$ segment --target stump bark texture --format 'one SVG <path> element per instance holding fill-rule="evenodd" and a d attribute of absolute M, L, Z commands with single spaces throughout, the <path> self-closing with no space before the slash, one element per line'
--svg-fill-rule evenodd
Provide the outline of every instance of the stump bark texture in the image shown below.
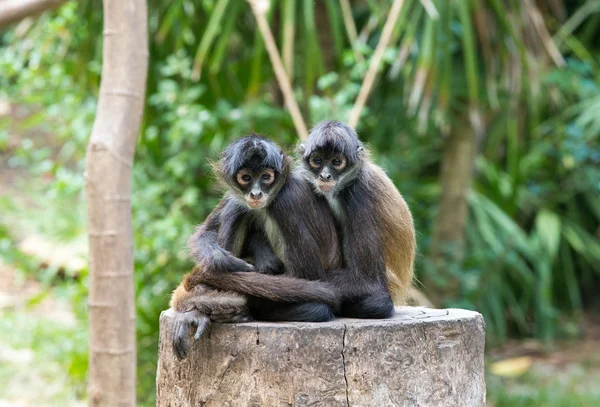
<path fill-rule="evenodd" d="M 340 319 L 326 323 L 269 323 L 213 324 L 200 340 L 194 344 L 188 358 L 181 362 L 176 359 L 171 348 L 171 329 L 174 312 L 170 310 L 161 313 L 159 356 L 157 379 L 157 405 L 162 407 L 173 406 L 434 406 L 485 406 L 484 353 L 485 330 L 483 318 L 479 313 L 456 309 L 435 310 L 423 308 L 398 307 L 393 318 L 385 320 Z"/>

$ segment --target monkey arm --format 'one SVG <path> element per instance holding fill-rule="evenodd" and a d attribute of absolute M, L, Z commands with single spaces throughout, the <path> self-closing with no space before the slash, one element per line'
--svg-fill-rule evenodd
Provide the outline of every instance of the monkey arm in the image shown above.
<path fill-rule="evenodd" d="M 243 212 L 231 210 L 232 204 L 231 198 L 226 197 L 221 200 L 217 206 L 188 240 L 188 246 L 191 253 L 202 269 L 218 272 L 245 271 L 253 271 L 254 267 L 245 261 L 233 255 L 227 248 L 233 249 L 237 241 L 243 241 L 244 236 L 236 236 L 236 231 L 239 227 L 243 219 Z M 220 240 L 225 244 L 220 244 Z M 242 233 L 244 230 L 237 232 Z"/>
<path fill-rule="evenodd" d="M 354 280 L 354 286 L 365 285 L 383 287 L 387 292 L 387 284 L 385 258 L 385 248 L 381 229 L 376 212 L 372 204 L 372 198 L 366 188 L 368 184 L 364 182 L 356 182 L 346 188 L 340 196 L 341 204 L 346 210 L 346 219 L 342 227 L 342 240 L 345 263 L 351 274 L 349 281 Z"/>
<path fill-rule="evenodd" d="M 253 259 L 253 264 L 257 272 L 265 274 L 276 275 L 285 273 L 283 264 L 275 254 L 264 232 L 254 229 L 248 234 L 246 245 L 247 245 L 246 251 L 247 250 Z"/>
<path fill-rule="evenodd" d="M 269 209 L 271 216 L 278 221 L 279 228 L 285 243 L 285 252 L 284 267 L 286 275 L 309 280 L 326 280 L 325 266 L 326 260 L 319 256 L 325 252 L 323 248 L 331 244 L 331 239 L 325 239 L 323 233 L 325 226 L 320 216 L 320 210 L 310 187 L 304 179 L 294 174 L 288 178 L 287 184 L 280 190 L 277 201 L 273 203 Z"/>

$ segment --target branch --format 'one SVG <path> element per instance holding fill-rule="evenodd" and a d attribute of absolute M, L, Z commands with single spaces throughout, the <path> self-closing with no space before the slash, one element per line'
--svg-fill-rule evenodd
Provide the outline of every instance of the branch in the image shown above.
<path fill-rule="evenodd" d="M 365 60 L 358 49 L 359 42 L 355 23 L 353 19 L 351 7 L 349 0 L 340 0 L 340 6 L 341 6 L 344 23 L 353 51 L 356 60 L 361 63 Z"/>
<path fill-rule="evenodd" d="M 265 17 L 265 13 L 269 8 L 270 4 L 270 0 L 248 0 L 254 14 L 260 31 L 266 46 L 278 83 L 284 97 L 285 103 L 291 115 L 297 132 L 301 140 L 306 140 L 308 136 L 308 130 L 294 96 L 289 77 L 287 75 L 280 56 L 272 33 Z"/>
<path fill-rule="evenodd" d="M 385 51 L 388 45 L 392 35 L 394 26 L 397 21 L 405 0 L 394 0 L 387 19 L 383 28 L 381 36 L 376 48 L 356 101 L 351 111 L 348 124 L 352 127 L 356 127 L 362 111 L 370 93 Z"/>
<path fill-rule="evenodd" d="M 4 27 L 17 22 L 25 18 L 35 16 L 49 9 L 55 8 L 66 2 L 66 0 L 0 0 L 0 28 Z"/>
<path fill-rule="evenodd" d="M 559 50 L 556 44 L 552 38 L 546 26 L 542 15 L 537 7 L 538 6 L 530 1 L 532 0 L 526 0 L 525 3 L 527 12 L 531 19 L 541 41 L 555 64 L 560 67 L 564 66 L 566 62 Z"/>

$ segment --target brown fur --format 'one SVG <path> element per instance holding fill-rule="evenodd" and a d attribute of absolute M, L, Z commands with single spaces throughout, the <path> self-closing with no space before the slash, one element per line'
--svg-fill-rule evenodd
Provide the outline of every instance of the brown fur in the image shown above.
<path fill-rule="evenodd" d="M 229 315 L 239 313 L 247 313 L 247 302 L 245 296 L 235 292 L 218 290 L 204 284 L 200 284 L 193 287 L 189 291 L 185 289 L 184 284 L 180 284 L 173 292 L 170 303 L 170 307 L 179 312 L 186 312 L 195 309 L 208 316 L 219 315 Z"/>
<path fill-rule="evenodd" d="M 395 186 L 383 170 L 372 162 L 369 153 L 351 127 L 341 122 L 325 121 L 314 127 L 305 143 L 301 144 L 299 150 L 302 157 L 305 177 L 312 182 L 316 193 L 325 196 L 340 226 L 344 250 L 345 267 L 351 271 L 347 278 L 336 279 L 336 286 L 342 286 L 341 291 L 347 295 L 360 295 L 360 290 L 369 295 L 368 284 L 374 290 L 384 289 L 396 304 L 404 303 L 412 283 L 416 243 L 413 219 L 407 204 Z M 342 161 L 336 167 L 335 161 Z"/>
<path fill-rule="evenodd" d="M 282 154 L 282 167 L 268 192 L 268 203 L 264 209 L 254 211 L 246 208 L 244 192 L 237 183 L 234 176 L 238 170 L 232 171 L 228 159 L 225 153 L 220 161 L 212 164 L 219 185 L 225 190 L 225 196 L 213 211 L 197 229 L 188 242 L 191 253 L 198 264 L 174 292 L 171 305 L 175 310 L 194 308 L 195 300 L 210 315 L 210 305 L 216 296 L 223 295 L 225 304 L 231 301 L 237 306 L 237 300 L 245 295 L 283 303 L 315 302 L 338 307 L 339 297 L 335 288 L 326 282 L 325 270 L 341 267 L 341 252 L 334 221 L 330 215 L 326 203 L 315 198 L 303 178 L 292 171 L 292 158 Z M 250 232 L 250 228 L 260 226 L 262 237 L 256 240 L 257 231 Z M 253 265 L 243 260 L 246 256 L 253 259 Z M 290 220 L 289 213 L 295 214 Z"/>
<path fill-rule="evenodd" d="M 379 191 L 377 205 L 380 212 L 379 216 L 382 222 L 382 231 L 384 236 L 385 258 L 389 290 L 395 304 L 400 305 L 405 303 L 408 292 L 413 280 L 416 243 L 413 219 L 407 204 L 393 183 L 381 168 L 371 162 L 367 162 L 363 168 L 372 176 L 373 189 Z"/>
<path fill-rule="evenodd" d="M 331 305 L 335 307 L 339 306 L 339 298 L 335 293 L 334 287 L 325 282 L 319 281 L 311 281 L 282 275 L 274 276 L 253 272 L 241 272 L 213 273 L 201 272 L 198 266 L 194 271 L 184 277 L 183 288 L 189 292 L 199 285 L 207 284 L 213 286 L 217 286 L 224 292 L 239 292 L 241 286 L 244 287 L 245 294 L 278 302 L 287 303 L 314 301 Z"/>

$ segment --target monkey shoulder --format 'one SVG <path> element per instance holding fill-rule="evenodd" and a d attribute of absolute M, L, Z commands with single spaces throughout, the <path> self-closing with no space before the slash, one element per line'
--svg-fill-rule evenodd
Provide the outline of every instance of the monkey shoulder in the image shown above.
<path fill-rule="evenodd" d="M 271 212 L 284 215 L 289 217 L 292 214 L 303 211 L 308 208 L 316 206 L 316 198 L 312 192 L 312 188 L 304 177 L 299 174 L 292 172 L 283 186 L 277 195 L 270 208 L 269 208 Z"/>
<path fill-rule="evenodd" d="M 234 218 L 238 218 L 248 215 L 249 209 L 243 205 L 234 197 L 229 193 L 225 195 L 223 200 L 224 202 L 221 209 L 221 217 L 225 220 Z"/>
<path fill-rule="evenodd" d="M 244 241 L 250 221 L 249 215 L 249 210 L 241 205 L 233 196 L 226 196 L 224 199 L 225 201 L 220 214 L 218 233 L 218 243 L 224 248 L 229 251 L 238 252 L 242 241 Z"/>

